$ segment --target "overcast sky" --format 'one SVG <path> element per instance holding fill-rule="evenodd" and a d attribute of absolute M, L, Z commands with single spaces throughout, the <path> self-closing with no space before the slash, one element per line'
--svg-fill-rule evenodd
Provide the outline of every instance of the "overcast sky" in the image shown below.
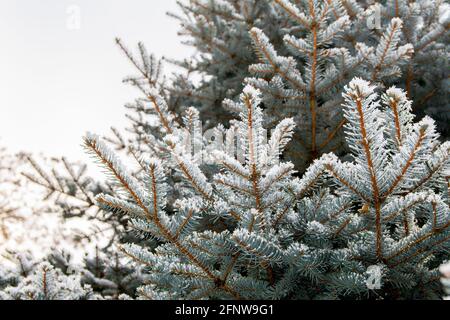
<path fill-rule="evenodd" d="M 124 126 L 124 103 L 133 101 L 138 93 L 121 82 L 122 78 L 135 71 L 115 46 L 114 37 L 119 36 L 132 48 L 139 41 L 144 41 L 149 51 L 157 55 L 175 58 L 183 58 L 192 54 L 192 49 L 181 45 L 177 32 L 179 28 L 177 21 L 165 15 L 167 11 L 177 12 L 176 0 L 0 0 L 0 143 L 15 151 L 21 150 L 44 153 L 53 156 L 65 155 L 73 159 L 87 159 L 81 155 L 81 139 L 86 130 L 104 135 L 112 124 L 119 128 Z"/>

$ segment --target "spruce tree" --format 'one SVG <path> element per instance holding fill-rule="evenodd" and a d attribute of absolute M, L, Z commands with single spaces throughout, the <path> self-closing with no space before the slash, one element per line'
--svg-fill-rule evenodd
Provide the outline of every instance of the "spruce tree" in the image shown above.
<path fill-rule="evenodd" d="M 117 267 L 112 274 L 97 266 L 111 265 L 112 260 L 100 264 L 96 257 L 85 261 L 84 281 L 102 295 L 115 298 L 168 299 L 431 299 L 441 298 L 439 265 L 447 260 L 450 242 L 449 191 L 449 143 L 437 133 L 435 121 L 424 114 L 435 115 L 444 135 L 448 129 L 444 120 L 448 116 L 447 69 L 434 66 L 437 57 L 448 64 L 448 6 L 442 1 L 381 1 L 373 5 L 366 1 L 211 0 L 207 1 L 192 0 L 182 5 L 182 32 L 199 51 L 193 58 L 177 63 L 186 69 L 186 74 L 175 74 L 171 82 L 163 76 L 162 61 L 148 54 L 143 44 L 138 44 L 138 55 L 134 55 L 118 38 L 117 43 L 137 72 L 124 80 L 142 94 L 127 106 L 129 123 L 127 139 L 115 128 L 111 138 L 88 134 L 84 139 L 85 147 L 109 174 L 110 180 L 106 186 L 87 179 L 66 165 L 67 175 L 63 178 L 57 173 L 48 174 L 34 163 L 38 176 L 30 178 L 47 188 L 50 194 L 60 194 L 65 213 L 100 217 L 115 229 L 114 246 L 105 248 L 106 256 L 115 257 L 112 247 L 119 246 L 122 255 L 136 264 Z M 379 29 L 367 24 L 378 12 L 381 18 Z M 144 274 L 133 274 L 137 264 L 145 270 Z M 82 199 L 82 204 L 74 205 L 68 198 Z M 124 165 L 123 156 L 135 163 Z M 200 84 L 193 80 L 200 73 Z"/>
<path fill-rule="evenodd" d="M 440 144 L 433 120 L 427 117 L 416 123 L 412 122 L 411 103 L 402 90 L 392 87 L 379 98 L 374 86 L 356 77 L 346 88 L 344 95 L 344 110 L 346 139 L 352 151 L 351 161 L 342 162 L 333 154 L 327 154 L 315 161 L 301 178 L 294 177 L 293 163 L 278 161 L 278 157 L 293 136 L 295 122 L 288 118 L 278 124 L 266 143 L 264 138 L 263 113 L 260 107 L 262 93 L 248 85 L 238 102 L 231 107 L 240 114 L 229 129 L 217 128 L 217 137 L 221 131 L 227 142 L 239 141 L 243 155 L 243 163 L 234 158 L 233 143 L 207 150 L 214 156 L 206 162 L 218 168 L 212 175 L 208 167 L 203 171 L 202 154 L 191 154 L 190 145 L 183 144 L 187 132 L 195 132 L 200 116 L 193 108 L 188 110 L 183 123 L 177 123 L 164 100 L 155 90 L 147 92 L 149 100 L 147 113 L 156 115 L 160 129 L 157 137 L 148 138 L 156 143 L 158 151 L 139 161 L 143 169 L 140 176 L 134 176 L 100 137 L 90 134 L 85 137 L 85 146 L 110 174 L 115 184 L 123 190 L 117 195 L 97 195 L 97 202 L 104 210 L 128 215 L 135 230 L 155 240 L 155 245 L 149 247 L 135 244 L 123 245 L 122 250 L 126 255 L 146 266 L 149 271 L 149 283 L 138 290 L 142 297 L 161 299 L 208 298 L 278 299 L 357 298 L 376 296 L 384 298 L 438 298 L 440 293 L 438 266 L 448 250 L 450 225 L 447 177 L 449 165 L 449 142 Z M 368 286 L 368 275 L 374 268 L 379 271 L 378 288 Z M 167 200 L 175 191 L 179 197 L 172 205 Z"/>
<path fill-rule="evenodd" d="M 92 293 L 90 288 L 87 286 L 81 287 L 79 277 L 75 276 L 66 276 L 59 269 L 55 269 L 49 262 L 43 262 L 35 267 L 34 271 L 29 275 L 21 280 L 17 286 L 11 286 L 7 287 L 2 291 L 0 291 L 0 299 L 3 300 L 83 300 L 97 298 Z"/>
<path fill-rule="evenodd" d="M 182 23 L 182 35 L 187 36 L 187 43 L 193 45 L 200 52 L 192 58 L 180 63 L 186 70 L 186 76 L 176 76 L 174 87 L 170 89 L 174 109 L 193 105 L 200 108 L 204 120 L 217 124 L 228 120 L 229 116 L 220 104 L 225 98 L 236 100 L 245 83 L 249 83 L 261 90 L 263 94 L 262 105 L 269 125 L 276 123 L 287 117 L 294 117 L 297 124 L 297 133 L 287 153 L 300 170 L 304 171 L 306 165 L 323 153 L 331 150 L 340 154 L 346 151 L 342 130 L 345 121 L 342 117 L 340 92 L 353 76 L 364 77 L 385 87 L 395 84 L 405 89 L 416 113 L 422 115 L 429 114 L 436 118 L 441 132 L 448 134 L 448 63 L 449 6 L 443 1 L 351 1 L 345 0 L 309 1 L 272 0 L 254 1 L 199 1 L 180 4 L 184 15 L 176 16 Z M 203 75 L 200 85 L 189 79 L 189 75 Z"/>

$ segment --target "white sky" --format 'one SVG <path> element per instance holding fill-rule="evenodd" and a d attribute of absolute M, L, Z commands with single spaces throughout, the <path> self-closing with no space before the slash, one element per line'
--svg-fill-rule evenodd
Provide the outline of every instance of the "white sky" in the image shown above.
<path fill-rule="evenodd" d="M 73 160 L 85 160 L 81 146 L 82 136 L 88 131 L 103 134 L 108 132 L 110 125 L 122 128 L 126 125 L 123 105 L 134 100 L 138 95 L 137 91 L 120 82 L 124 77 L 134 72 L 133 68 L 123 56 L 114 43 L 114 38 L 119 35 L 129 47 L 134 49 L 137 42 L 142 41 L 146 44 L 148 51 L 160 56 L 175 58 L 184 58 L 192 53 L 192 49 L 181 45 L 177 32 L 179 28 L 177 21 L 165 15 L 166 11 L 177 12 L 175 0 L 0 0 L 0 145 L 6 145 L 10 150 L 40 152 L 52 156 L 64 155 Z M 80 9 L 81 25 L 80 30 L 70 30 L 67 26 L 71 16 L 67 11 L 74 4 Z"/>

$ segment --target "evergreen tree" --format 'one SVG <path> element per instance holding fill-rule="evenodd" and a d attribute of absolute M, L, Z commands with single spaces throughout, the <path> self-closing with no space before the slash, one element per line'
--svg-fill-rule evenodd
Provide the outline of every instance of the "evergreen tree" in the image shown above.
<path fill-rule="evenodd" d="M 144 281 L 142 274 L 142 267 L 129 259 L 124 258 L 115 250 L 102 251 L 97 248 L 94 254 L 86 256 L 79 271 L 81 275 L 81 283 L 90 286 L 94 292 L 105 298 L 112 299 L 118 299 L 124 296 L 134 298 L 136 294 L 136 290 Z"/>
<path fill-rule="evenodd" d="M 52 159 L 53 168 L 48 172 L 32 158 L 29 154 L 26 159 L 35 173 L 23 172 L 24 176 L 37 185 L 46 190 L 45 199 L 53 201 L 56 208 L 65 222 L 89 222 L 90 229 L 74 230 L 68 236 L 71 240 L 72 246 L 68 246 L 62 251 L 56 248 L 43 260 L 66 276 L 77 274 L 81 286 L 89 285 L 93 293 L 106 299 L 118 299 L 122 294 L 134 298 L 136 289 L 142 281 L 140 267 L 128 259 L 119 256 L 116 247 L 118 243 L 142 240 L 128 231 L 127 222 L 124 216 L 103 211 L 95 202 L 95 196 L 99 194 L 113 194 L 114 186 L 97 181 L 87 175 L 87 166 L 69 162 L 66 158 Z M 84 259 L 80 261 L 74 261 L 73 255 L 81 247 L 86 251 Z M 93 252 L 89 252 L 84 244 L 91 243 L 97 244 Z M 29 257 L 30 265 L 33 260 L 34 269 L 41 262 L 35 261 L 34 257 Z M 102 247 L 98 248 L 102 242 Z"/>
<path fill-rule="evenodd" d="M 0 299 L 5 300 L 83 300 L 96 298 L 91 292 L 89 286 L 81 287 L 79 278 L 76 276 L 65 276 L 59 269 L 55 269 L 52 265 L 47 262 L 43 262 L 34 269 L 33 273 L 21 280 L 17 286 L 10 286 L 1 291 L 0 292 Z"/>
<path fill-rule="evenodd" d="M 448 66 L 448 50 L 449 6 L 442 1 L 408 1 L 398 0 L 373 2 L 369 1 L 330 0 L 324 1 L 257 0 L 241 1 L 227 0 L 201 1 L 196 0 L 180 5 L 184 14 L 176 17 L 182 24 L 182 35 L 188 36 L 187 43 L 193 46 L 200 52 L 192 58 L 178 64 L 186 68 L 186 76 L 177 76 L 171 92 L 170 105 L 177 109 L 192 105 L 198 107 L 204 120 L 215 124 L 224 122 L 229 119 L 220 103 L 226 98 L 236 100 L 245 82 L 251 84 L 263 92 L 262 104 L 269 126 L 287 117 L 294 117 L 297 125 L 297 133 L 288 151 L 297 168 L 304 171 L 306 165 L 323 153 L 331 150 L 340 153 L 346 150 L 341 129 L 346 121 L 342 118 L 340 93 L 345 85 L 356 74 L 386 87 L 394 83 L 406 89 L 409 98 L 415 101 L 413 107 L 418 115 L 430 114 L 438 119 L 441 131 L 447 136 L 448 130 Z M 200 85 L 188 80 L 190 75 L 202 75 Z"/>
<path fill-rule="evenodd" d="M 153 90 L 147 112 L 156 114 L 163 137 L 149 138 L 158 143 L 158 152 L 139 162 L 143 169 L 140 176 L 133 176 L 99 136 L 89 134 L 85 139 L 86 147 L 108 171 L 122 191 L 118 196 L 98 195 L 97 202 L 104 210 L 126 214 L 135 230 L 155 240 L 155 245 L 148 247 L 132 244 L 123 245 L 122 249 L 125 254 L 146 266 L 149 271 L 149 283 L 138 290 L 142 297 L 161 299 L 200 298 L 357 298 L 375 296 L 386 298 L 438 298 L 440 293 L 438 266 L 448 250 L 450 222 L 449 218 L 447 177 L 449 166 L 449 142 L 440 145 L 433 121 L 427 117 L 417 123 L 412 123 L 411 104 L 402 90 L 395 88 L 387 90 L 380 102 L 373 86 L 360 79 L 354 79 L 345 90 L 344 105 L 346 139 L 352 151 L 352 161 L 342 162 L 331 153 L 315 161 L 300 179 L 293 176 L 293 164 L 276 161 L 293 134 L 294 120 L 289 118 L 279 123 L 266 144 L 264 140 L 263 113 L 260 107 L 261 93 L 248 85 L 238 102 L 231 107 L 240 114 L 240 120 L 233 121 L 230 129 L 216 128 L 226 136 L 225 141 L 239 140 L 244 162 L 236 160 L 230 143 L 212 151 L 214 163 L 221 170 L 211 175 L 205 170 L 198 154 L 193 155 L 183 142 L 187 132 L 195 132 L 200 119 L 197 111 L 189 109 L 183 123 L 178 123 L 168 109 L 164 99 Z M 368 286 L 368 275 L 374 269 L 379 271 L 378 287 Z M 176 189 L 178 200 L 171 206 L 167 200 Z"/>
<path fill-rule="evenodd" d="M 171 82 L 163 76 L 162 61 L 147 53 L 143 44 L 139 44 L 137 57 L 118 39 L 117 43 L 136 69 L 137 74 L 124 79 L 142 94 L 127 106 L 130 123 L 126 140 L 115 128 L 112 137 L 101 138 L 91 133 L 84 138 L 86 148 L 112 177 L 107 185 L 95 182 L 63 160 L 67 174 L 62 176 L 55 169 L 49 174 L 31 160 L 38 175 L 29 177 L 55 195 L 66 216 L 83 215 L 108 223 L 115 232 L 110 245 L 86 260 L 79 273 L 76 297 L 86 297 L 94 291 L 108 298 L 191 299 L 258 299 L 439 298 L 441 294 L 439 265 L 448 259 L 449 239 L 449 143 L 440 141 L 433 120 L 428 117 L 414 123 L 414 113 L 435 115 L 445 135 L 448 131 L 445 119 L 448 115 L 448 68 L 436 66 L 436 58 L 448 64 L 448 6 L 442 1 L 381 1 L 372 6 L 370 1 L 192 0 L 182 5 L 182 32 L 200 52 L 192 58 L 176 63 L 186 68 L 186 74 L 175 74 Z M 48 259 L 53 268 L 62 272 L 61 281 L 74 275 L 65 271 L 71 264 L 61 257 Z M 42 274 L 42 268 L 33 268 L 37 273 L 19 279 L 13 287 L 23 288 Z M 380 28 L 373 28 L 368 21 L 376 16 L 380 14 Z M 134 261 L 116 259 L 115 243 L 124 256 Z M 135 164 L 122 164 L 121 156 L 131 157 Z M 203 137 L 203 129 L 212 129 L 211 136 Z M 4 279 L 15 279 L 7 272 Z"/>

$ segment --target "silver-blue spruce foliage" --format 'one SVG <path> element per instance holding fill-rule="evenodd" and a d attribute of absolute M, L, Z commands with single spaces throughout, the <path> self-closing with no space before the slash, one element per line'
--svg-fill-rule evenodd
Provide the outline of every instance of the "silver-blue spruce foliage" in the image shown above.
<path fill-rule="evenodd" d="M 241 143 L 245 157 L 244 161 L 238 161 L 225 147 L 210 151 L 219 170 L 212 174 L 204 166 L 181 142 L 190 126 L 198 125 L 199 113 L 190 108 L 184 122 L 177 122 L 161 96 L 154 90 L 148 92 L 150 101 L 148 113 L 154 113 L 161 128 L 157 137 L 148 138 L 157 144 L 157 151 L 141 158 L 139 164 L 143 169 L 140 175 L 133 175 L 104 141 L 92 133 L 85 137 L 85 146 L 109 173 L 121 190 L 118 195 L 99 195 L 96 199 L 102 209 L 128 215 L 133 229 L 155 240 L 158 245 L 148 247 L 135 244 L 126 244 L 121 247 L 125 254 L 147 267 L 148 278 L 139 291 L 141 298 L 162 299 L 240 298 L 245 299 L 314 299 L 379 297 L 384 298 L 437 298 L 440 292 L 438 265 L 448 253 L 450 220 L 448 202 L 449 142 L 440 143 L 433 119 L 427 117 L 414 123 L 410 103 L 403 90 L 391 87 L 380 96 L 369 82 L 355 77 L 345 89 L 343 96 L 346 140 L 351 150 L 351 159 L 344 162 L 332 153 L 326 154 L 313 162 L 301 177 L 295 177 L 293 163 L 276 161 L 294 134 L 295 121 L 290 117 L 277 124 L 267 142 L 264 138 L 264 116 L 260 106 L 262 93 L 248 84 L 232 109 L 239 113 L 239 119 L 232 121 L 230 128 L 217 127 L 230 139 L 237 138 Z M 379 271 L 375 287 L 370 285 L 371 271 L 375 269 Z M 178 196 L 174 203 L 167 202 L 174 191 Z"/>

